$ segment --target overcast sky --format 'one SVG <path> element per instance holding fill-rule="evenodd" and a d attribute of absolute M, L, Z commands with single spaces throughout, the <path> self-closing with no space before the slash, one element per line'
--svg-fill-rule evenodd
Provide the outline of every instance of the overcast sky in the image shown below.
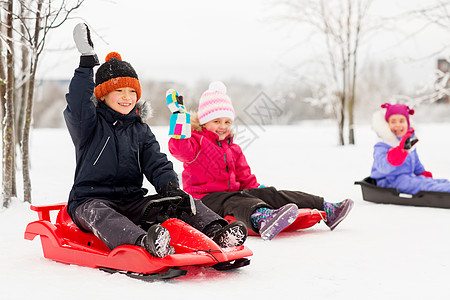
<path fill-rule="evenodd" d="M 286 68 L 296 65 L 317 49 L 307 43 L 298 45 L 298 40 L 305 40 L 308 35 L 303 28 L 292 28 L 273 21 L 275 14 L 269 0 L 229 0 L 223 1 L 201 0 L 168 0 L 162 1 L 122 0 L 87 0 L 75 14 L 77 18 L 66 22 L 61 28 L 55 29 L 49 37 L 47 45 L 49 50 L 43 56 L 40 62 L 40 78 L 70 78 L 78 62 L 79 55 L 74 46 L 71 29 L 79 22 L 84 21 L 89 24 L 94 32 L 93 37 L 95 47 L 101 62 L 109 51 L 119 51 L 123 59 L 131 63 L 141 78 L 184 82 L 189 83 L 199 79 L 224 80 L 231 78 L 241 78 L 247 81 L 269 83 L 286 73 Z M 376 59 L 386 60 L 402 58 L 399 62 L 402 70 L 415 81 L 430 73 L 435 65 L 435 59 L 409 61 L 409 57 L 420 58 L 436 49 L 440 49 L 449 36 L 441 31 L 432 30 L 424 33 L 419 37 L 397 45 L 399 34 L 387 34 L 376 38 L 373 45 L 365 53 Z M 413 7 L 420 0 L 374 0 L 373 14 L 389 14 Z M 403 30 L 413 30 L 414 24 L 403 26 Z M 56 51 L 62 48 L 70 49 L 65 51 Z"/>

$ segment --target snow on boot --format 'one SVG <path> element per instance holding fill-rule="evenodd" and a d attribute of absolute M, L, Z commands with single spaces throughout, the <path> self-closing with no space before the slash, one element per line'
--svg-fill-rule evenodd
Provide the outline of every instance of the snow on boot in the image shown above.
<path fill-rule="evenodd" d="M 263 240 L 270 240 L 274 238 L 277 234 L 294 222 L 298 215 L 298 208 L 295 204 L 291 203 L 287 204 L 276 210 L 264 208 L 256 210 L 252 215 L 252 220 L 255 220 L 259 229 L 259 232 Z"/>
<path fill-rule="evenodd" d="M 247 237 L 247 229 L 244 223 L 240 221 L 235 221 L 222 228 L 214 234 L 213 241 L 217 243 L 221 248 L 226 248 L 238 246 L 243 245 Z"/>
<path fill-rule="evenodd" d="M 338 203 L 329 203 L 324 201 L 324 211 L 325 211 L 327 215 L 327 219 L 325 222 L 328 227 L 332 230 L 344 219 L 345 219 L 348 214 L 352 208 L 354 204 L 353 200 L 349 199 L 347 199 L 343 201 Z"/>
<path fill-rule="evenodd" d="M 174 248 L 169 245 L 170 241 L 170 234 L 168 230 L 162 226 L 157 224 L 154 224 L 148 229 L 147 234 L 144 238 L 143 243 L 145 248 L 152 256 L 162 258 L 166 256 L 174 253 Z"/>

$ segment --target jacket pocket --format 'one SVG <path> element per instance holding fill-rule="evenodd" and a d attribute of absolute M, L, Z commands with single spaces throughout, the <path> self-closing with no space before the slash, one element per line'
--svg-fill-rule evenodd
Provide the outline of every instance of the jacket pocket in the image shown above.
<path fill-rule="evenodd" d="M 140 159 L 140 151 L 138 146 L 137 159 L 139 170 L 139 172 L 142 173 L 142 171 Z"/>

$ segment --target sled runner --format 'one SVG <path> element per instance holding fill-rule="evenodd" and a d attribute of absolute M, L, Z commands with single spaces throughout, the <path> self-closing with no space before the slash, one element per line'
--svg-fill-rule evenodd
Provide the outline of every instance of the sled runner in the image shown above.
<path fill-rule="evenodd" d="M 357 181 L 354 183 L 361 186 L 361 187 L 364 200 L 376 203 L 402 205 L 426 207 L 445 208 L 450 208 L 450 193 L 443 192 L 421 191 L 415 194 L 410 194 L 400 193 L 396 188 L 388 188 L 378 187 L 376 184 L 376 180 L 370 177 L 366 177 L 361 181 Z"/>
<path fill-rule="evenodd" d="M 326 219 L 326 214 L 324 211 L 320 211 L 316 209 L 301 208 L 299 210 L 299 214 L 295 221 L 290 225 L 282 230 L 282 232 L 287 231 L 296 231 L 301 229 L 305 229 L 313 226 L 321 220 Z M 228 215 L 224 219 L 231 223 L 237 220 L 232 216 Z M 259 234 L 255 232 L 248 228 L 248 235 L 259 236 Z"/>
<path fill-rule="evenodd" d="M 31 210 L 38 212 L 39 220 L 28 224 L 25 233 L 25 239 L 32 240 L 38 235 L 40 236 L 44 257 L 58 262 L 96 268 L 112 273 L 123 273 L 130 277 L 148 281 L 173 278 L 185 275 L 187 271 L 182 267 L 195 266 L 213 267 L 218 270 L 227 270 L 247 266 L 251 261 L 246 257 L 252 256 L 252 251 L 245 246 L 241 246 L 226 248 L 221 248 L 212 240 L 202 233 L 181 220 L 172 218 L 160 224 L 170 231 L 171 239 L 170 245 L 174 247 L 176 253 L 162 258 L 152 257 L 147 251 L 140 247 L 132 245 L 123 245 L 111 250 L 99 239 L 94 234 L 81 231 L 73 222 L 67 212 L 65 202 L 60 204 L 40 206 L 31 206 Z M 50 211 L 58 211 L 55 223 L 51 222 Z"/>

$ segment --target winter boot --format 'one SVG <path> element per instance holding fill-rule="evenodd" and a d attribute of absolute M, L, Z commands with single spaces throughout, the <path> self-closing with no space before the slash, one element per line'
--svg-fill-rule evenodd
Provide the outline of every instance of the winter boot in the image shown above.
<path fill-rule="evenodd" d="M 238 246 L 243 245 L 247 237 L 247 229 L 244 223 L 240 221 L 236 221 L 231 223 L 214 233 L 213 241 L 217 243 L 221 248 L 226 248 Z"/>
<path fill-rule="evenodd" d="M 276 210 L 265 208 L 260 208 L 255 210 L 251 217 L 252 219 L 252 223 L 255 227 L 259 229 L 259 232 L 263 240 L 270 240 L 274 238 L 277 234 L 294 222 L 298 215 L 298 208 L 295 204 L 291 203 L 287 204 Z"/>
<path fill-rule="evenodd" d="M 327 218 L 325 222 L 325 224 L 331 229 L 329 230 L 334 230 L 334 229 L 348 214 L 352 208 L 354 204 L 353 200 L 349 199 L 347 199 L 343 201 L 338 203 L 329 203 L 324 201 L 324 211 L 326 212 Z"/>
<path fill-rule="evenodd" d="M 168 230 L 162 226 L 157 224 L 153 224 L 148 230 L 146 235 L 144 235 L 140 242 L 136 243 L 148 251 L 152 256 L 162 258 L 166 256 L 174 253 L 174 248 L 169 245 L 170 241 L 170 235 Z"/>

